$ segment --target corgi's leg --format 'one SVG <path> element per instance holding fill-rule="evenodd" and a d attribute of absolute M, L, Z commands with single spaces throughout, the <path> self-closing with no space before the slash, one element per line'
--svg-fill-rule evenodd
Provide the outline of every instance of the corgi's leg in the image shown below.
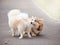
<path fill-rule="evenodd" d="M 37 35 L 33 32 L 31 32 L 32 36 L 36 36 Z"/>
<path fill-rule="evenodd" d="M 29 31 L 28 33 L 28 37 L 31 38 L 31 35 Z"/>
<path fill-rule="evenodd" d="M 31 27 L 31 31 L 30 31 L 32 36 L 36 36 L 35 32 L 34 31 L 33 27 Z"/>

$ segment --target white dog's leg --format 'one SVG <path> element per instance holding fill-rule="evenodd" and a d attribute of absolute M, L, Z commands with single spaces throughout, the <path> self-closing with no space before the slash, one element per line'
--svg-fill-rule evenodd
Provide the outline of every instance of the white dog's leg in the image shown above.
<path fill-rule="evenodd" d="M 15 36 L 15 29 L 11 28 L 12 37 L 13 36 Z"/>
<path fill-rule="evenodd" d="M 26 32 L 22 31 L 19 33 L 20 35 L 19 39 L 22 39 L 25 33 Z"/>
<path fill-rule="evenodd" d="M 18 32 L 18 36 L 20 36 L 19 30 Z"/>
<path fill-rule="evenodd" d="M 19 39 L 22 39 L 23 38 L 23 34 L 21 32 Z"/>
<path fill-rule="evenodd" d="M 31 38 L 31 33 L 30 35 L 31 30 L 31 26 L 30 26 L 26 29 L 28 30 L 27 34 L 28 32 L 28 37 Z"/>
<path fill-rule="evenodd" d="M 19 39 L 22 39 L 24 34 L 23 31 L 23 30 L 20 26 L 20 29 L 18 26 L 18 32 L 20 36 Z"/>

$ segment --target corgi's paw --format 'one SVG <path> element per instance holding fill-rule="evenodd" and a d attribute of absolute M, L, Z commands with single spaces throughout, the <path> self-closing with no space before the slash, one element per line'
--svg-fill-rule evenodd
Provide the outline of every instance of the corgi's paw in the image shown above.
<path fill-rule="evenodd" d="M 32 38 L 31 34 L 30 36 L 29 34 L 29 38 Z"/>
<path fill-rule="evenodd" d="M 31 35 L 35 37 L 36 35 L 37 34 L 33 34 Z"/>

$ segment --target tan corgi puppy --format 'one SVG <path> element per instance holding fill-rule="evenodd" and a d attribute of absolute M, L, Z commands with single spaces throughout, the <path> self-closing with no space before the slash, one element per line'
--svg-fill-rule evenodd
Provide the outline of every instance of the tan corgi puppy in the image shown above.
<path fill-rule="evenodd" d="M 32 28 L 31 32 L 32 36 L 35 36 L 40 34 L 40 33 L 43 29 L 43 21 L 42 23 L 43 19 L 40 18 L 40 19 L 36 17 L 33 17 L 32 21 L 33 19 L 32 23 L 34 26 Z"/>

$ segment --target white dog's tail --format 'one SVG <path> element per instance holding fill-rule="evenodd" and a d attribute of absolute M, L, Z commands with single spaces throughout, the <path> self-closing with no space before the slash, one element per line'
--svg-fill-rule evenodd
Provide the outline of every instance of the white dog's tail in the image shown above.
<path fill-rule="evenodd" d="M 28 17 L 29 17 L 27 13 L 21 13 L 19 9 L 14 9 L 8 12 L 8 18 L 10 19 L 14 17 L 15 18 L 18 20 L 23 19 L 28 19 Z"/>
<path fill-rule="evenodd" d="M 18 9 L 14 9 L 8 12 L 8 16 L 10 19 L 11 16 L 15 16 L 20 14 L 20 10 Z"/>
<path fill-rule="evenodd" d="M 27 13 L 19 13 L 21 14 L 16 17 L 17 20 L 24 19 L 28 19 L 29 17 Z"/>

